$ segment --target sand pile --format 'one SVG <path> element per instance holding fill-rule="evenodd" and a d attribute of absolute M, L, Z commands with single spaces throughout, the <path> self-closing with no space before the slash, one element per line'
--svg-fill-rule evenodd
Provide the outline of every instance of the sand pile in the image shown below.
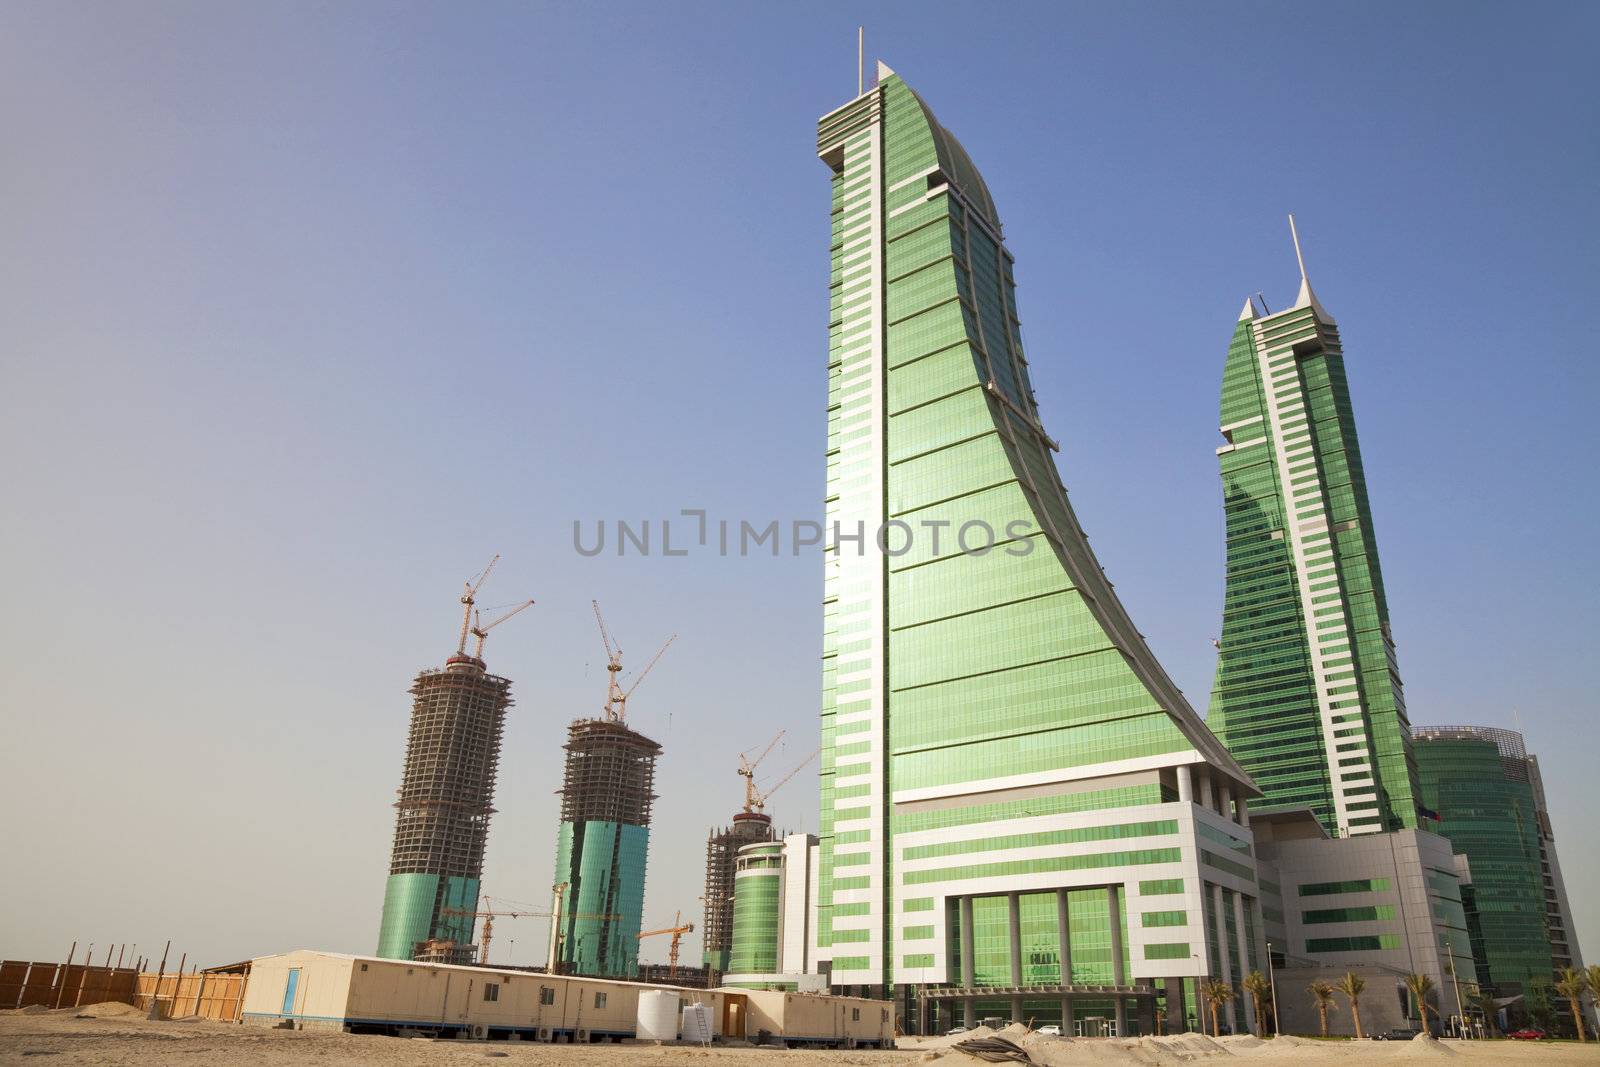
<path fill-rule="evenodd" d="M 1400 1054 L 1406 1058 L 1419 1058 L 1452 1057 L 1458 1054 L 1455 1051 L 1442 1045 L 1438 1040 L 1428 1033 L 1421 1033 L 1408 1042 L 1401 1042 L 1398 1047 L 1403 1050 Z"/>
<path fill-rule="evenodd" d="M 96 1004 L 86 1005 L 75 1009 L 79 1018 L 116 1018 L 136 1016 L 141 1017 L 146 1016 L 147 1011 L 122 1002 L 101 1002 Z"/>
<path fill-rule="evenodd" d="M 925 1040 L 920 1047 L 932 1049 L 947 1049 L 963 1041 L 975 1038 L 994 1036 L 998 1031 L 986 1026 L 979 1026 L 963 1033 Z"/>

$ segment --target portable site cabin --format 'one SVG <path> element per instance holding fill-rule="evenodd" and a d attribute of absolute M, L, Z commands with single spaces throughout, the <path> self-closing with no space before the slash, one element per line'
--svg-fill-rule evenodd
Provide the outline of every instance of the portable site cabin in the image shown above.
<path fill-rule="evenodd" d="M 426 1034 L 484 1039 L 517 1039 L 582 1043 L 630 1038 L 636 1034 L 639 992 L 663 987 L 630 982 L 482 967 L 425 963 L 304 950 L 254 959 L 241 1013 L 243 1023 L 270 1026 L 324 1027 L 369 1034 Z M 722 1017 L 720 992 L 677 988 L 681 1005 L 708 1004 L 713 1021 Z"/>
<path fill-rule="evenodd" d="M 893 1048 L 895 1039 L 892 1006 L 888 1001 L 787 991 L 726 990 L 721 1031 L 732 1036 L 737 1032 L 728 1017 L 738 1013 L 738 1002 L 744 1001 L 743 1037 L 754 1040 L 764 1030 L 789 1046 L 812 1045 L 853 1048 Z"/>

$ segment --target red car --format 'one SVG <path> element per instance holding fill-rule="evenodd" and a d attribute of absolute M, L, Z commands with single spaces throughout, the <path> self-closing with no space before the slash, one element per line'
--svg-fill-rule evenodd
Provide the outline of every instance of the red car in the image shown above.
<path fill-rule="evenodd" d="M 1545 1031 L 1535 1028 L 1524 1028 L 1509 1034 L 1509 1038 L 1520 1040 L 1540 1040 L 1545 1039 L 1549 1036 Z"/>

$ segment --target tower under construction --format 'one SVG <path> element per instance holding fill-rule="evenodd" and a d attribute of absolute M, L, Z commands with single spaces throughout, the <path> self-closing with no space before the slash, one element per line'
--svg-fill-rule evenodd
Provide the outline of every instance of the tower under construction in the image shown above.
<path fill-rule="evenodd" d="M 732 945 L 735 871 L 738 852 L 745 845 L 776 840 L 769 815 L 759 812 L 741 812 L 734 815 L 731 825 L 713 829 L 708 836 L 704 893 L 703 948 L 703 964 L 711 975 L 712 983 L 728 969 Z"/>
<path fill-rule="evenodd" d="M 396 804 L 398 816 L 376 954 L 381 957 L 452 963 L 472 963 L 474 919 L 506 710 L 512 705 L 510 680 L 487 673 L 482 654 L 487 631 L 533 603 L 521 603 L 485 625 L 474 608 L 476 592 L 498 559 L 498 555 L 462 595 L 463 621 L 458 648 L 441 669 L 422 670 L 410 690 L 414 698 L 402 780 Z M 466 652 L 467 635 L 478 638 L 474 655 Z"/>
<path fill-rule="evenodd" d="M 671 642 L 671 637 L 626 691 L 621 687 L 622 653 L 612 641 L 596 603 L 594 609 L 608 655 L 608 694 L 602 717 L 576 720 L 569 726 L 556 857 L 555 962 L 562 973 L 610 977 L 636 977 L 638 970 L 638 941 L 641 930 L 646 865 L 655 765 L 662 746 L 625 725 L 626 701 Z"/>
<path fill-rule="evenodd" d="M 745 803 L 743 809 L 734 815 L 730 826 L 712 829 L 708 837 L 704 895 L 703 960 L 712 984 L 729 969 L 733 944 L 735 884 L 738 854 L 745 845 L 779 840 L 764 809 L 766 800 L 793 777 L 815 756 L 815 752 L 764 792 L 756 789 L 755 770 L 782 738 L 785 731 L 780 731 L 753 760 L 748 753 L 740 753 L 738 774 L 745 779 Z"/>

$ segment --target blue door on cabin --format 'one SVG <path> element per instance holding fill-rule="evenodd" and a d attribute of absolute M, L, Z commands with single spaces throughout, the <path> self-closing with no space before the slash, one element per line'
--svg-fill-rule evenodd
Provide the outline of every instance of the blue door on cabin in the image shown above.
<path fill-rule="evenodd" d="M 287 1016 L 294 1014 L 295 997 L 301 968 L 290 968 L 288 973 L 282 1008 L 282 1015 Z"/>

